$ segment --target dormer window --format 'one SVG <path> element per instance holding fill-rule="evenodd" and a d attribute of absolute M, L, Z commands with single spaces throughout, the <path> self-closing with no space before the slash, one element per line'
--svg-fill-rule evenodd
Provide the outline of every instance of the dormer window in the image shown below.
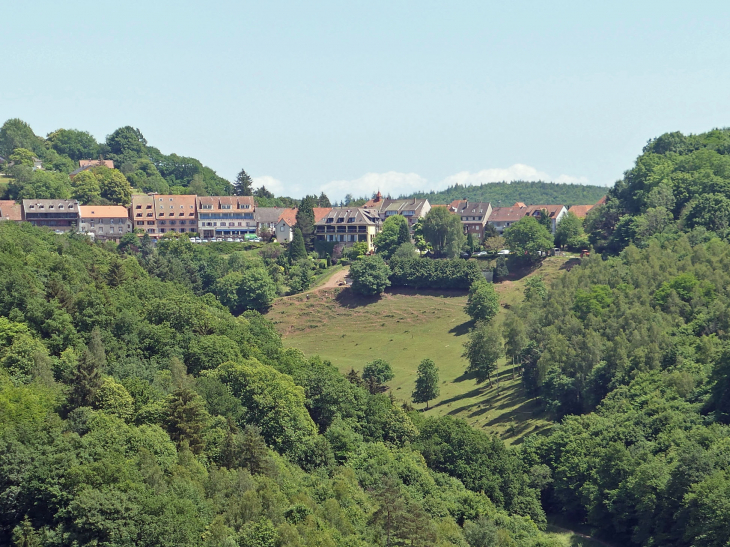
<path fill-rule="evenodd" d="M 354 223 L 356 219 L 354 218 L 356 217 L 351 217 L 349 218 L 348 219 L 348 223 Z"/>
<path fill-rule="evenodd" d="M 231 209 L 231 205 L 229 204 L 221 204 L 221 209 Z"/>
<path fill-rule="evenodd" d="M 338 218 L 337 221 L 337 223 L 344 223 L 344 218 Z"/>
<path fill-rule="evenodd" d="M 35 205 L 30 205 L 30 209 L 35 209 Z"/>
<path fill-rule="evenodd" d="M 332 218 L 327 218 L 326 221 L 326 223 L 333 223 L 334 221 L 334 219 Z"/>

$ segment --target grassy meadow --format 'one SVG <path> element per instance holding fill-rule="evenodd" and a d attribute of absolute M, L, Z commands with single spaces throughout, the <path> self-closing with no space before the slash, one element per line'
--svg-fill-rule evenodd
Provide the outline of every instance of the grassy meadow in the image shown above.
<path fill-rule="evenodd" d="M 374 299 L 359 297 L 342 288 L 328 288 L 277 300 L 268 315 L 282 335 L 285 345 L 300 349 L 307 355 L 318 355 L 330 361 L 342 371 L 361 370 L 366 363 L 376 358 L 387 359 L 393 368 L 396 377 L 388 384 L 398 399 L 410 400 L 418 364 L 425 358 L 432 358 L 440 370 L 441 396 L 431 403 L 428 413 L 453 415 L 464 419 L 472 425 L 498 433 L 507 443 L 519 442 L 526 434 L 544 430 L 551 426 L 536 401 L 525 394 L 519 378 L 513 379 L 510 366 L 503 361 L 500 365 L 498 382 L 480 384 L 464 373 L 467 363 L 462 356 L 463 346 L 472 323 L 463 310 L 467 298 L 465 292 L 442 292 L 393 289 Z M 505 306 L 513 305 L 522 299 L 524 284 L 528 277 L 538 275 L 549 281 L 575 261 L 564 257 L 550 257 L 543 262 L 542 266 L 521 279 L 496 284 L 502 306 L 496 320 L 501 321 Z"/>

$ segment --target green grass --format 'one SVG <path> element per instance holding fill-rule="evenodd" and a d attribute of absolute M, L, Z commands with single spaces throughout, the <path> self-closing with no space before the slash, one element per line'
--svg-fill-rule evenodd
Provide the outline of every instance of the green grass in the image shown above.
<path fill-rule="evenodd" d="M 586 537 L 574 531 L 552 525 L 548 525 L 546 530 L 552 538 L 559 540 L 565 547 L 606 547 L 608 544 L 592 538 Z"/>
<path fill-rule="evenodd" d="M 500 365 L 499 380 L 492 385 L 480 384 L 464 373 L 467 363 L 462 356 L 463 346 L 472 323 L 463 310 L 467 295 L 462 292 L 439 293 L 426 291 L 392 290 L 377 298 L 370 299 L 354 296 L 347 288 L 323 290 L 277 300 L 268 315 L 282 335 L 285 345 L 300 349 L 307 355 L 318 355 L 330 361 L 342 371 L 361 370 L 366 363 L 376 358 L 387 359 L 393 368 L 396 377 L 389 384 L 396 398 L 410 401 L 417 367 L 423 358 L 432 358 L 440 369 L 441 393 L 426 413 L 433 415 L 448 414 L 462 418 L 472 425 L 498 434 L 508 443 L 518 443 L 525 435 L 546 430 L 551 424 L 535 400 L 526 395 L 519 378 L 513 379 L 511 371 L 503 361 Z M 538 275 L 548 281 L 559 274 L 567 259 L 562 257 L 552 257 L 545 260 L 541 267 L 514 281 L 505 281 L 496 285 L 502 305 L 511 306 L 521 301 L 526 277 Z M 504 306 L 496 319 L 502 321 Z"/>

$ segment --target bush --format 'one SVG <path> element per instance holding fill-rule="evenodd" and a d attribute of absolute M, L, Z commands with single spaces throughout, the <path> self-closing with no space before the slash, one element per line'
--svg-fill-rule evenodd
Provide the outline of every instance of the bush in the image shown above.
<path fill-rule="evenodd" d="M 447 260 L 436 260 L 417 258 L 406 259 L 393 257 L 390 262 L 391 273 L 390 280 L 393 287 L 412 287 L 418 289 L 455 289 L 468 290 L 475 281 L 483 278 L 476 262 L 457 259 Z"/>
<path fill-rule="evenodd" d="M 391 283 L 389 279 L 390 270 L 380 256 L 366 256 L 360 258 L 353 263 L 350 270 L 350 275 L 353 280 L 352 288 L 354 292 L 365 295 L 373 295 L 382 293 Z"/>

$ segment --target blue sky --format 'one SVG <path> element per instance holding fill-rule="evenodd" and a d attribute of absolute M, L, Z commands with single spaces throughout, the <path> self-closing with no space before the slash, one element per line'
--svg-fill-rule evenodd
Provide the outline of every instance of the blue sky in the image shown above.
<path fill-rule="evenodd" d="M 295 196 L 323 190 L 337 200 L 349 192 L 360 196 L 377 188 L 396 194 L 418 189 L 439 189 L 451 183 L 536 178 L 610 185 L 630 166 L 647 140 L 666 131 L 699 132 L 730 124 L 730 43 L 728 2 L 519 2 L 301 2 L 73 1 L 15 2 L 1 10 L 0 43 L 3 61 L 0 79 L 0 118 L 21 117 L 42 135 L 61 127 L 88 130 L 100 140 L 123 124 L 139 127 L 150 143 L 166 153 L 193 155 L 230 180 L 243 167 L 258 181 L 280 193 Z"/>

